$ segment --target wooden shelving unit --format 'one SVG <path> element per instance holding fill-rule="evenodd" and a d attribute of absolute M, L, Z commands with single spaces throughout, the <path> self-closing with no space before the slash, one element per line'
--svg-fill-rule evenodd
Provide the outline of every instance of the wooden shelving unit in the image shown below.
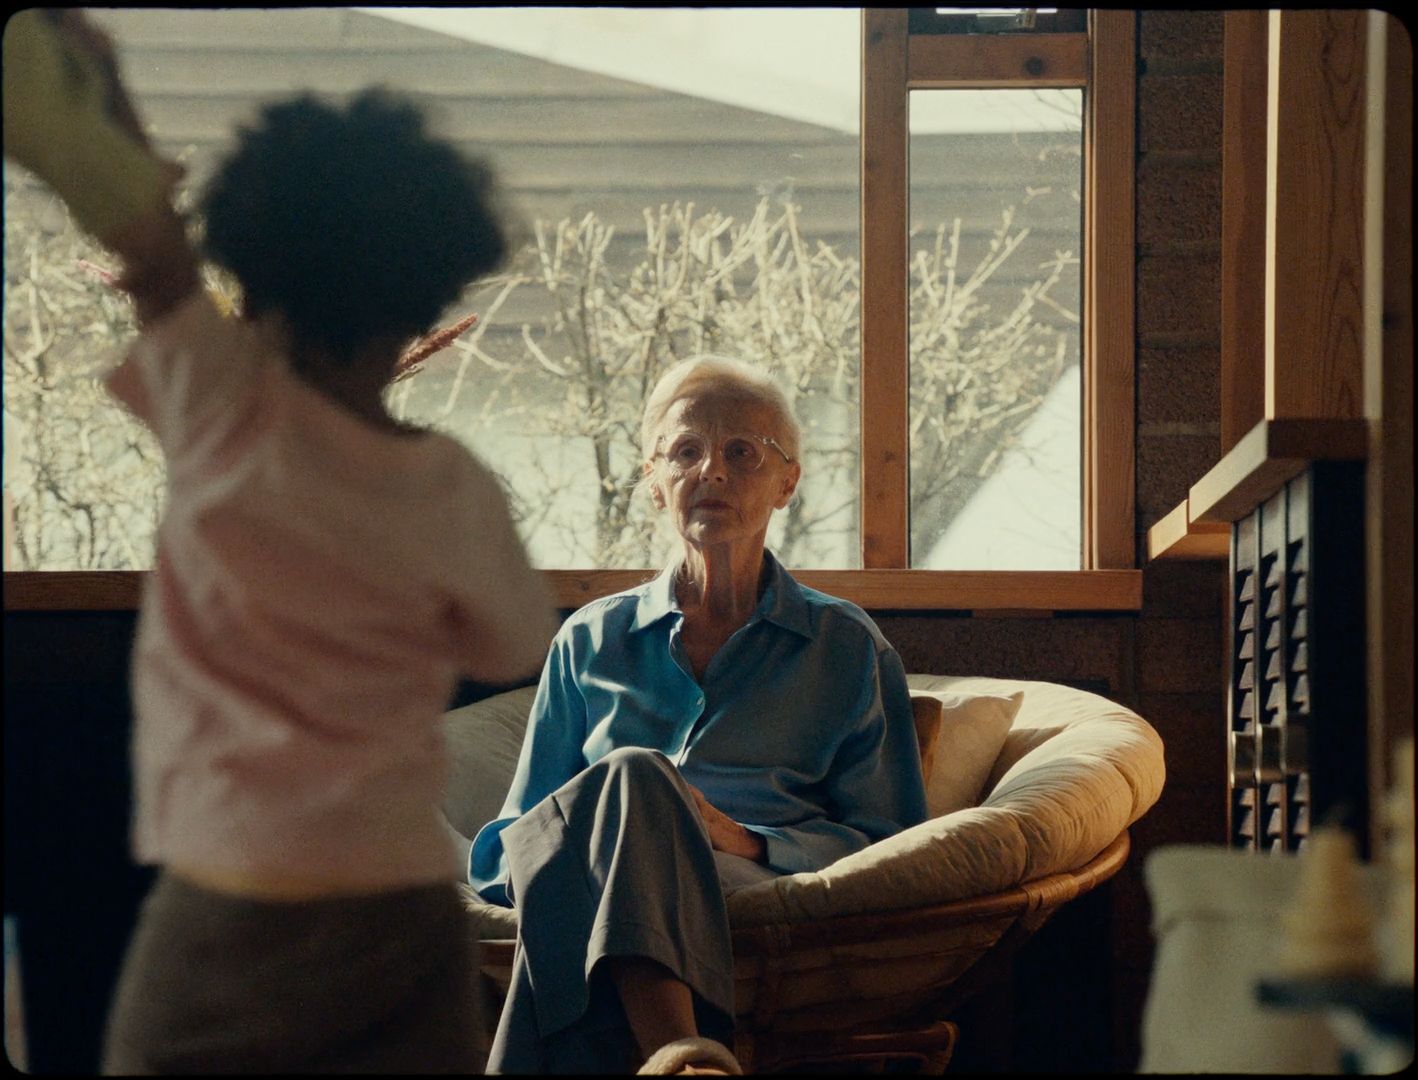
<path fill-rule="evenodd" d="M 1391 156 L 1365 123 L 1379 105 L 1411 95 L 1411 80 L 1387 86 L 1382 34 L 1395 35 L 1378 12 L 1338 10 L 1228 11 L 1225 17 L 1221 262 L 1221 458 L 1146 535 L 1149 559 L 1225 558 L 1229 573 L 1226 638 L 1228 843 L 1260 852 L 1300 851 L 1311 826 L 1331 819 L 1353 830 L 1362 850 L 1367 847 L 1369 699 L 1365 609 L 1367 562 L 1375 557 L 1365 533 L 1384 491 L 1366 477 L 1382 435 L 1369 362 L 1391 338 L 1385 327 L 1408 325 L 1376 285 L 1412 263 L 1389 260 L 1383 223 L 1394 209 L 1376 197 L 1389 170 L 1412 167 L 1396 142 Z"/>
<path fill-rule="evenodd" d="M 1149 558 L 1227 558 L 1230 571 L 1227 636 L 1228 842 L 1233 846 L 1273 853 L 1300 852 L 1313 825 L 1334 818 L 1353 828 L 1362 845 L 1366 815 L 1363 739 L 1347 734 L 1364 729 L 1364 629 L 1361 606 L 1355 605 L 1363 577 L 1363 465 L 1369 441 L 1368 421 L 1336 419 L 1271 419 L 1258 423 L 1190 489 L 1189 498 L 1155 525 L 1148 533 Z"/>
<path fill-rule="evenodd" d="M 1314 824 L 1335 823 L 1353 829 L 1362 849 L 1367 810 L 1364 740 L 1352 734 L 1364 730 L 1364 609 L 1352 601 L 1363 589 L 1362 517 L 1363 466 L 1355 461 L 1313 462 L 1233 523 L 1227 651 L 1229 842 L 1234 846 L 1274 853 L 1301 851 Z"/>
<path fill-rule="evenodd" d="M 1368 423 L 1361 419 L 1264 419 L 1243 436 L 1230 451 L 1190 489 L 1187 503 L 1191 521 L 1231 523 L 1246 515 L 1316 461 L 1363 461 L 1368 451 Z"/>
<path fill-rule="evenodd" d="M 1147 557 L 1149 561 L 1160 558 L 1179 559 L 1225 559 L 1229 556 L 1231 528 L 1228 523 L 1197 520 L 1191 512 L 1190 500 L 1185 500 L 1155 524 L 1147 533 Z"/>
<path fill-rule="evenodd" d="M 1257 424 L 1210 470 L 1190 488 L 1188 498 L 1147 531 L 1148 558 L 1227 558 L 1230 552 L 1231 524 L 1249 513 L 1317 461 L 1364 461 L 1369 448 L 1369 423 L 1363 420 L 1333 419 L 1269 419 Z"/>

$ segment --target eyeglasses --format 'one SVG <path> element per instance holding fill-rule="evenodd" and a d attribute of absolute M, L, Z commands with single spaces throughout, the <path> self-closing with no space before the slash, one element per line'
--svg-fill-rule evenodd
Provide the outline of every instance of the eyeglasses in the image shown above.
<path fill-rule="evenodd" d="M 720 444 L 722 459 L 730 471 L 737 474 L 749 474 L 759 470 L 766 459 L 767 448 L 774 448 L 788 464 L 793 460 L 775 439 L 751 433 L 727 435 Z M 665 450 L 654 455 L 664 458 L 671 470 L 677 474 L 684 475 L 700 467 L 710 454 L 710 440 L 703 434 L 691 431 L 683 431 L 674 435 Z M 657 448 L 665 437 L 661 435 L 656 442 Z"/>

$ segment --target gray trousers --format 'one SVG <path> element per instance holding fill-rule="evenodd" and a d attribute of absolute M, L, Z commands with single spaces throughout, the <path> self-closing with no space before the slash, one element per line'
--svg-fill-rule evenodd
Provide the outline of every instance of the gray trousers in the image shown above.
<path fill-rule="evenodd" d="M 729 1041 L 733 1031 L 733 967 L 725 890 L 776 875 L 765 867 L 714 852 L 686 784 L 670 761 L 658 751 L 625 747 L 612 752 L 540 802 L 501 833 L 509 866 L 509 894 L 519 914 L 519 934 L 509 990 L 488 1061 L 489 1073 L 629 1073 L 639 1067 L 637 1049 L 616 992 L 598 963 L 605 957 L 634 956 L 659 961 L 692 989 L 700 1034 Z"/>

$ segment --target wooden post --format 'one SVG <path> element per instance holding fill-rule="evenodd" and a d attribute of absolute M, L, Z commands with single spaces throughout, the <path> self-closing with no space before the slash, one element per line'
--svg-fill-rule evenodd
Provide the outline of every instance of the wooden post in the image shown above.
<path fill-rule="evenodd" d="M 1399 743 L 1414 732 L 1414 598 L 1413 565 L 1414 507 L 1413 436 L 1413 231 L 1412 226 L 1413 54 L 1411 38 L 1401 21 L 1390 14 L 1372 10 L 1368 13 L 1370 137 L 1368 141 L 1369 186 L 1367 199 L 1368 349 L 1365 364 L 1365 414 L 1369 422 L 1369 452 L 1366 481 L 1366 546 L 1369 721 L 1369 786 L 1371 805 L 1379 805 L 1392 780 L 1389 770 Z M 1370 838 L 1378 851 L 1383 838 L 1376 818 Z"/>

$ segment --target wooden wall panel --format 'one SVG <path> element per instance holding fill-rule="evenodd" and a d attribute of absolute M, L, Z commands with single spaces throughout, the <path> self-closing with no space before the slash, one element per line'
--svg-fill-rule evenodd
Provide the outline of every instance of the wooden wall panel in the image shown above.
<path fill-rule="evenodd" d="M 1084 33 L 1062 33 L 1048 35 L 995 39 L 980 35 L 918 35 L 911 38 L 909 45 L 909 78 L 913 89 L 941 89 L 963 87 L 1025 88 L 1035 86 L 1086 86 L 1088 65 L 1088 35 Z"/>
<path fill-rule="evenodd" d="M 1222 455 L 1265 416 L 1265 341 L 1266 141 L 1261 135 L 1266 129 L 1268 42 L 1269 14 L 1264 10 L 1235 10 L 1225 12 L 1222 188 L 1221 333 L 1221 449 Z"/>
<path fill-rule="evenodd" d="M 1357 418 L 1363 416 L 1363 177 L 1365 153 L 1365 13 L 1358 10 L 1298 10 L 1269 12 L 1266 318 L 1266 416 L 1278 418 Z"/>

